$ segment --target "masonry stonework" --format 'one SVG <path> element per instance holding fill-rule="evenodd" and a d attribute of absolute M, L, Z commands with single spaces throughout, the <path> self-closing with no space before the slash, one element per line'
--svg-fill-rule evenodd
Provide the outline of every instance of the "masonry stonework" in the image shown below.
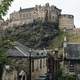
<path fill-rule="evenodd" d="M 19 11 L 14 11 L 14 12 L 10 14 L 10 19 L 9 19 L 4 22 L 3 23 L 1 26 L 4 30 L 5 29 L 9 27 L 21 26 L 21 25 L 25 24 L 29 24 L 34 22 L 35 21 L 41 20 L 43 22 L 47 21 L 53 23 L 58 24 L 58 27 L 61 29 L 67 28 L 68 29 L 73 29 L 74 27 L 74 16 L 69 14 L 61 14 L 61 9 L 60 9 L 53 5 L 49 5 L 49 3 L 47 3 L 43 6 L 39 5 L 35 5 L 35 7 L 23 9 L 21 7 Z"/>
<path fill-rule="evenodd" d="M 59 28 L 62 29 L 66 28 L 67 29 L 73 29 L 74 27 L 74 16 L 72 15 L 65 14 L 60 16 L 59 17 Z"/>
<path fill-rule="evenodd" d="M 10 14 L 10 21 L 11 21 L 9 25 L 10 26 L 20 25 L 32 23 L 34 20 L 42 20 L 44 22 L 47 17 L 47 21 L 55 23 L 58 23 L 59 17 L 59 16 L 61 13 L 61 9 L 59 9 L 52 5 L 51 7 L 48 2 L 45 6 L 37 5 L 36 6 L 32 8 L 23 9 L 19 8 L 21 9 L 17 12 L 14 12 Z"/>

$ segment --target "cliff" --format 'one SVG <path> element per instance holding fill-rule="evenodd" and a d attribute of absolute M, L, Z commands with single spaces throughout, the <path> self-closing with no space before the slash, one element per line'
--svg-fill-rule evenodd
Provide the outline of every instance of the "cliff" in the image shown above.
<path fill-rule="evenodd" d="M 60 31 L 59 32 L 58 24 L 52 23 L 48 23 L 36 22 L 38 23 L 34 23 L 30 24 L 17 27 L 10 28 L 6 29 L 5 33 L 7 38 L 11 40 L 15 40 L 20 42 L 25 45 L 31 48 L 37 49 L 42 48 L 49 48 L 50 45 L 52 45 L 52 43 L 56 42 L 54 43 L 56 44 L 52 46 L 57 47 L 55 46 L 57 44 L 57 40 L 60 40 L 56 37 L 58 36 Z"/>

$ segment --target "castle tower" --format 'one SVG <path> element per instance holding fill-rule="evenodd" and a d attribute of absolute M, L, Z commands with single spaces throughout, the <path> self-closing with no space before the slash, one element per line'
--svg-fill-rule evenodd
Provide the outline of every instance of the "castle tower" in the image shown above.
<path fill-rule="evenodd" d="M 71 31 L 74 27 L 74 16 L 73 15 L 63 14 L 64 15 L 60 15 L 59 18 L 59 28 L 62 29 L 71 29 Z"/>

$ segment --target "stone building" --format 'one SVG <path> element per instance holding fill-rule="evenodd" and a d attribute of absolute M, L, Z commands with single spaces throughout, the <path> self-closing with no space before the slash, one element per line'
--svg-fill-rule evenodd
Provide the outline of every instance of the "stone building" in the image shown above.
<path fill-rule="evenodd" d="M 74 16 L 73 15 L 65 14 L 61 14 L 63 15 L 59 16 L 59 28 L 61 29 L 65 29 L 63 28 L 68 29 L 72 29 L 70 30 L 74 29 Z"/>
<path fill-rule="evenodd" d="M 4 24 L 0 27 L 3 27 L 4 29 L 9 27 L 20 26 L 24 24 L 27 24 L 32 23 L 36 21 L 40 21 L 39 20 L 43 22 L 48 21 L 48 22 L 57 24 L 60 29 L 65 29 L 63 28 L 70 29 L 74 29 L 74 16 L 69 14 L 61 14 L 61 12 L 62 10 L 53 5 L 49 5 L 49 3 L 46 3 L 46 4 L 42 6 L 40 5 L 35 5 L 35 7 L 22 9 L 21 6 L 19 11 L 14 11 L 14 12 L 10 14 L 10 16 L 9 20 L 8 20 L 2 23 Z M 6 24 L 7 23 L 9 24 Z"/>
<path fill-rule="evenodd" d="M 52 5 L 50 7 L 49 3 L 46 3 L 45 6 L 37 5 L 35 7 L 23 9 L 21 7 L 20 10 L 16 12 L 14 10 L 14 12 L 10 14 L 10 22 L 8 26 L 11 27 L 12 26 L 16 26 L 26 24 L 33 23 L 34 21 L 41 20 L 42 22 L 47 21 L 53 23 L 58 24 L 59 28 L 62 29 L 66 28 L 67 29 L 73 29 L 74 27 L 74 16 L 69 14 L 61 14 L 61 9 L 58 9 L 56 6 Z"/>
<path fill-rule="evenodd" d="M 60 69 L 60 63 L 62 58 L 60 56 L 59 58 L 59 53 L 57 48 L 53 51 L 49 51 L 48 56 L 48 64 L 47 62 L 48 74 L 49 80 L 58 80 L 59 78 L 59 77 L 60 73 L 59 75 Z"/>
<path fill-rule="evenodd" d="M 80 43 L 68 43 L 66 47 L 64 49 L 64 56 L 65 54 L 64 58 L 65 57 L 64 61 L 65 59 L 64 64 L 65 69 L 64 70 L 66 71 L 64 71 L 66 74 L 75 75 L 77 76 L 80 75 Z M 77 78 L 77 80 L 78 80 L 78 79 Z"/>
<path fill-rule="evenodd" d="M 3 80 L 29 80 L 31 76 L 31 80 L 34 80 L 39 77 L 39 76 L 44 74 L 47 73 L 47 65 L 46 67 L 47 53 L 43 50 L 31 50 L 28 48 L 17 42 L 16 43 L 13 48 L 10 48 L 7 52 L 7 54 L 6 52 L 9 62 L 9 64 L 6 64 L 4 68 L 2 79 Z M 30 61 L 31 59 L 31 63 Z"/>
<path fill-rule="evenodd" d="M 10 14 L 10 21 L 11 21 L 9 25 L 10 26 L 21 25 L 31 23 L 35 21 L 36 20 L 40 20 L 45 21 L 45 19 L 50 22 L 57 23 L 58 23 L 59 17 L 59 16 L 61 13 L 61 9 L 59 9 L 53 5 L 51 7 L 48 2 L 47 4 L 46 2 L 45 6 L 37 5 L 35 7 L 24 9 L 20 8 L 20 10 L 16 12 L 14 10 L 14 12 Z"/>

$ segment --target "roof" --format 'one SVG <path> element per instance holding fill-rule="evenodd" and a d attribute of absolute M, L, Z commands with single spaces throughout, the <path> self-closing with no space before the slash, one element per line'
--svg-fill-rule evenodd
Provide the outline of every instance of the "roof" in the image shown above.
<path fill-rule="evenodd" d="M 77 44 L 77 43 L 72 44 L 74 43 L 70 44 L 67 44 L 67 48 L 65 48 L 65 52 L 67 60 L 68 59 L 76 59 L 76 60 L 80 59 L 80 43 Z"/>
<path fill-rule="evenodd" d="M 40 58 L 47 57 L 47 52 L 44 50 L 32 50 L 29 48 L 25 46 L 18 42 L 15 42 L 15 44 L 13 48 L 8 49 L 7 54 L 8 57 L 22 57 L 29 58 L 30 56 L 31 53 L 31 57 L 34 58 Z"/>
<path fill-rule="evenodd" d="M 33 10 L 35 8 L 27 8 L 23 9 L 20 9 L 20 12 L 24 12 L 28 11 L 28 12 Z"/>

